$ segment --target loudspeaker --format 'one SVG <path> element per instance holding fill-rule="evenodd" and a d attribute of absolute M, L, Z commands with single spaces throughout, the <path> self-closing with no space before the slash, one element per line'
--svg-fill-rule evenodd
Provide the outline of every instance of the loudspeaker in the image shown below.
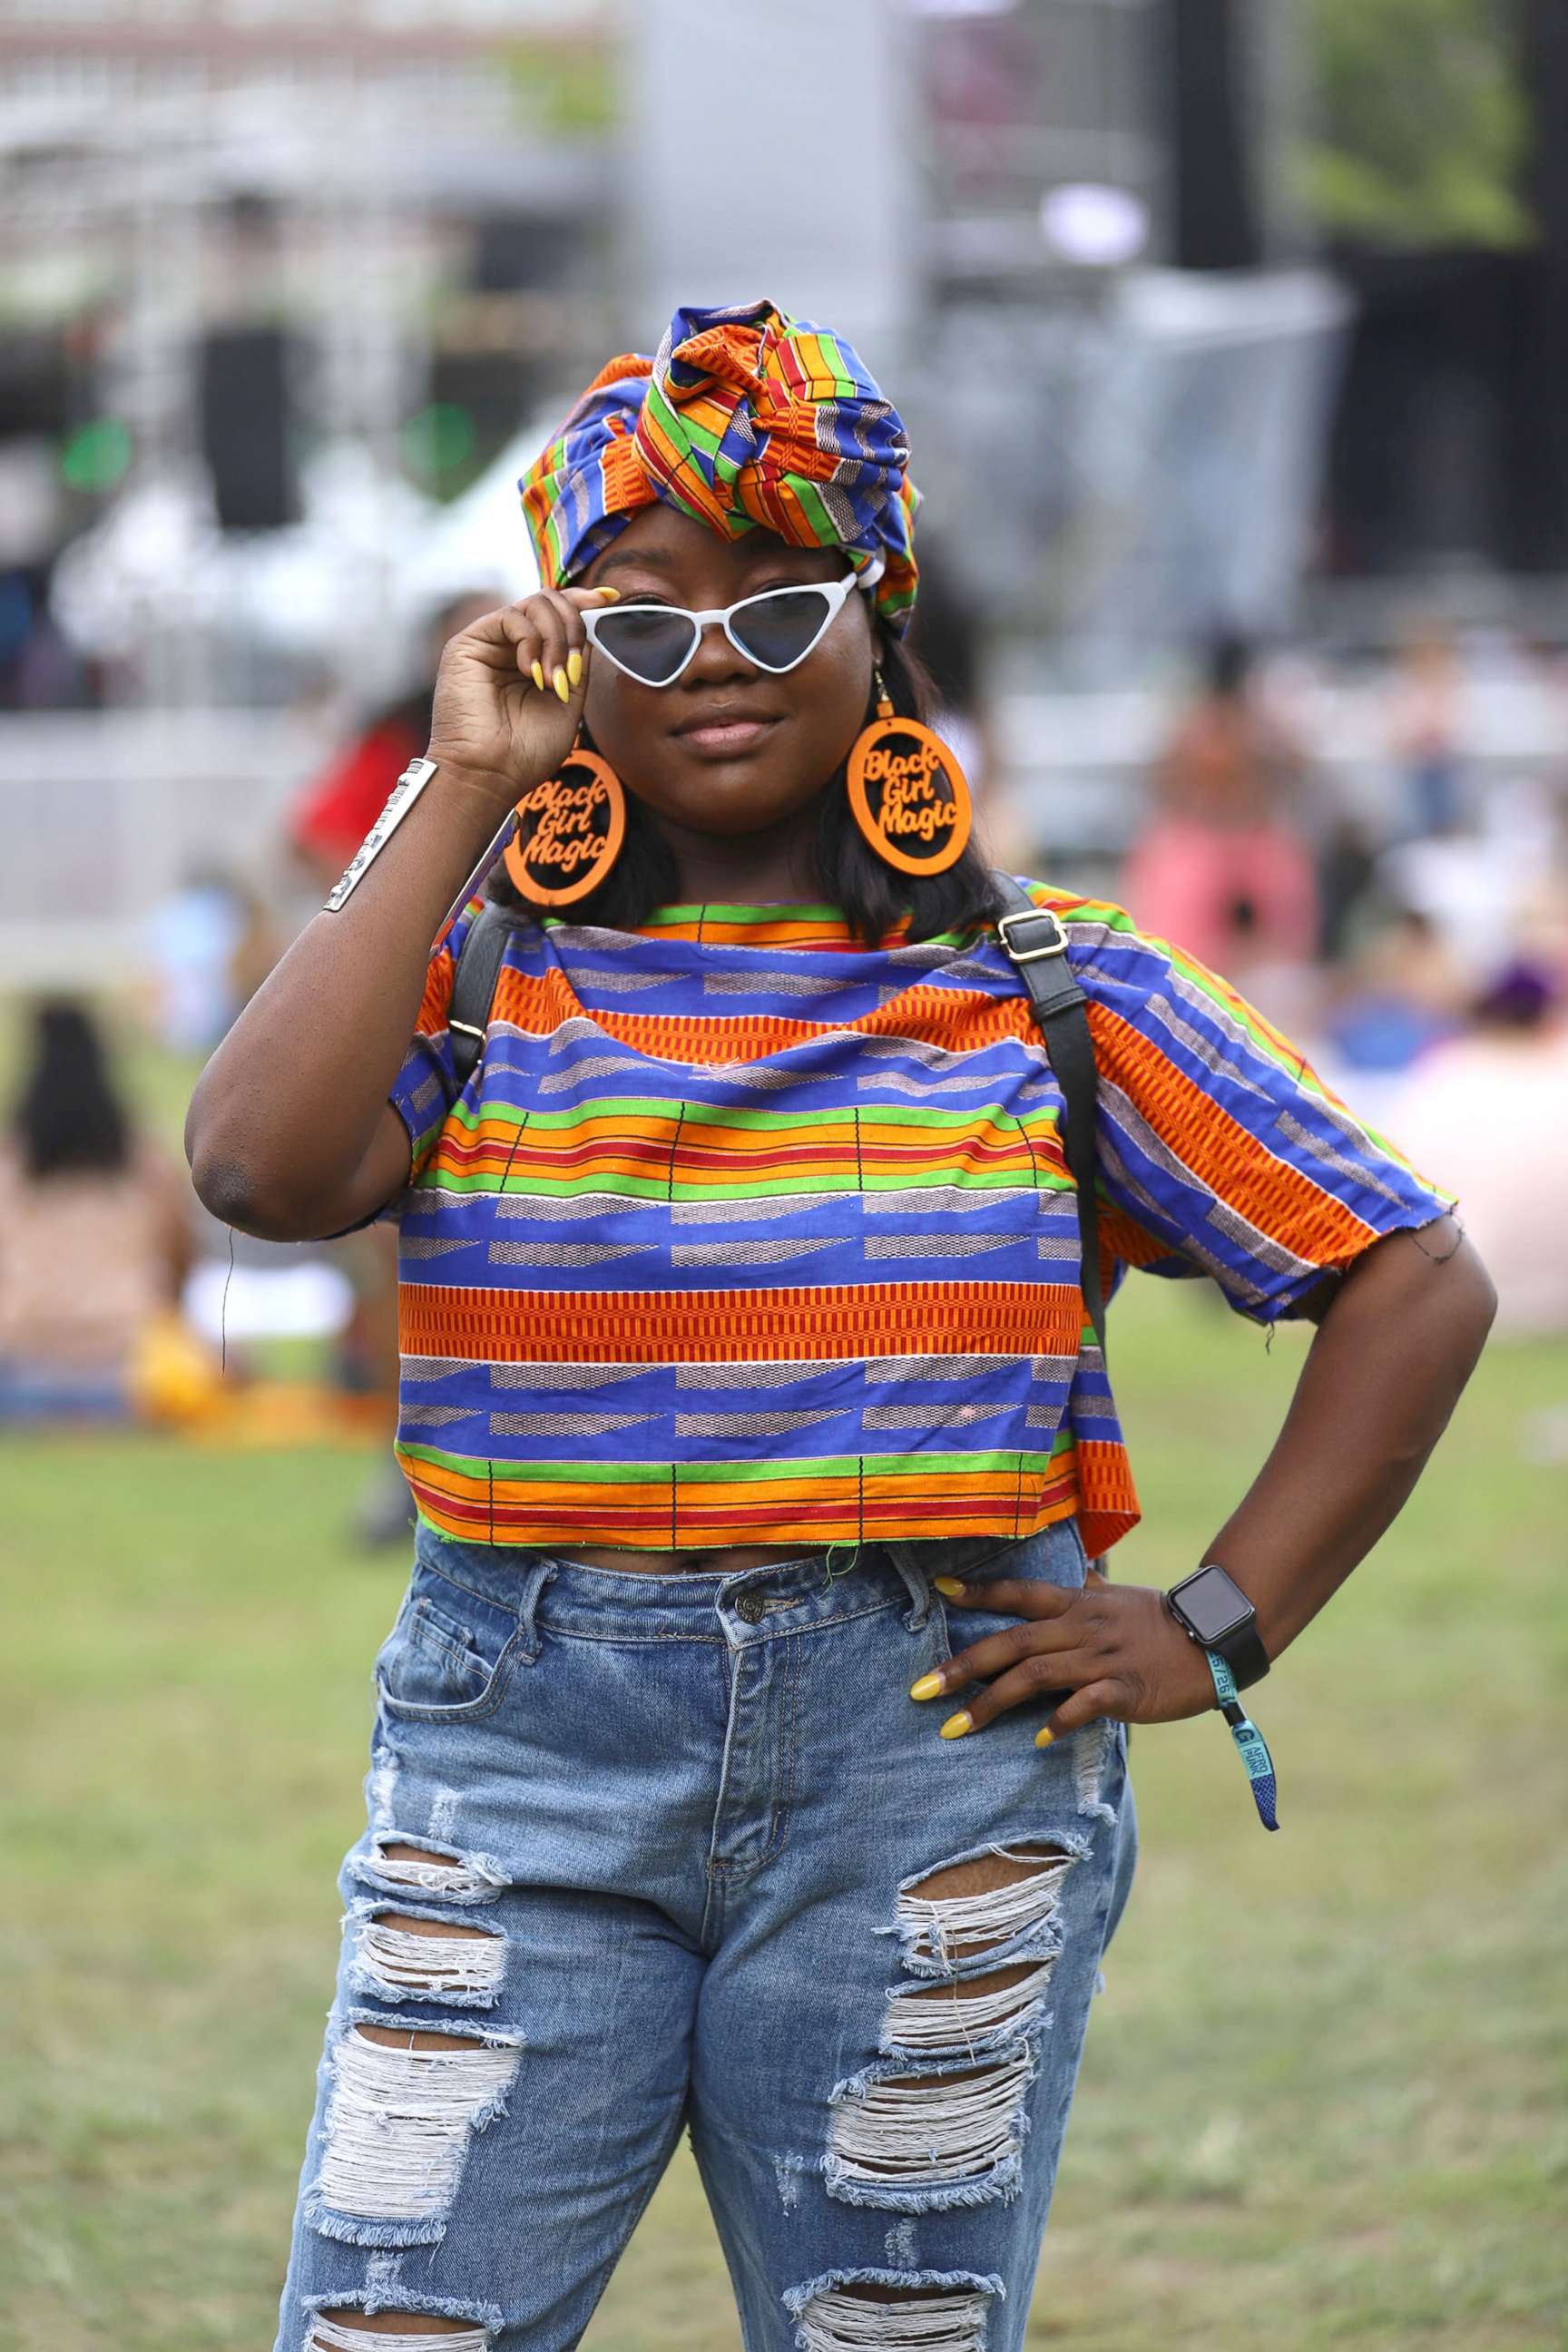
<path fill-rule="evenodd" d="M 211 474 L 218 522 L 224 530 L 254 532 L 281 529 L 300 520 L 299 484 L 289 444 L 289 336 L 275 327 L 240 327 L 215 330 L 203 339 L 197 370 L 202 451 Z"/>

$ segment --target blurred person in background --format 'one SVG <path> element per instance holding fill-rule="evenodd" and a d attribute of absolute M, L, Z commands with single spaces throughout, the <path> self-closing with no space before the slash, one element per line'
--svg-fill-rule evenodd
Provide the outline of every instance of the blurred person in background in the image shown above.
<path fill-rule="evenodd" d="M 1244 984 L 1258 986 L 1259 974 L 1293 976 L 1311 965 L 1320 928 L 1314 864 L 1291 803 L 1304 767 L 1300 749 L 1252 688 L 1253 650 L 1243 637 L 1226 633 L 1210 643 L 1201 688 L 1179 721 L 1155 771 L 1152 814 L 1131 850 L 1123 877 L 1124 895 L 1138 922 Z"/>
<path fill-rule="evenodd" d="M 1453 628 L 1434 617 L 1415 625 L 1400 648 L 1391 685 L 1389 738 L 1401 777 L 1402 831 L 1417 840 L 1453 834 L 1460 828 L 1466 813 L 1463 749 L 1463 670 Z"/>
<path fill-rule="evenodd" d="M 1431 918 L 1419 908 L 1396 908 L 1371 935 L 1345 972 L 1338 999 L 1326 1019 L 1326 1032 L 1338 1055 L 1350 1068 L 1372 1072 L 1397 1072 L 1407 1068 L 1419 1055 L 1459 1030 L 1466 1008 L 1468 972 Z"/>
<path fill-rule="evenodd" d="M 1415 1152 L 1439 1151 L 1466 1221 L 1497 1285 L 1499 1330 L 1514 1335 L 1559 1335 L 1568 1332 L 1568 1232 L 1542 1206 L 1568 1198 L 1568 1022 L 1561 982 L 1532 961 L 1510 962 L 1475 1001 L 1463 1032 L 1424 1055 L 1397 1099 L 1401 1139 Z"/>
<path fill-rule="evenodd" d="M 396 779 L 412 760 L 422 755 L 429 740 L 435 679 L 446 642 L 496 606 L 496 595 L 470 588 L 447 599 L 431 617 L 423 634 L 415 675 L 406 691 L 363 718 L 342 750 L 306 787 L 284 819 L 289 844 L 315 887 L 327 889 L 342 872 L 384 806 Z"/>
<path fill-rule="evenodd" d="M 1019 2352 L 1091 1998 L 1137 1853 L 1125 1731 L 1226 1707 L 1260 1822 L 1275 1826 L 1272 1766 L 1237 1699 L 1325 1604 L 1402 1506 L 1480 1349 L 1492 1298 L 1439 1193 L 1359 1124 L 1227 983 L 1107 905 L 988 870 L 970 836 L 955 755 L 921 732 L 936 697 L 903 640 L 919 580 L 903 424 L 843 338 L 757 305 L 677 311 L 657 358 L 625 353 L 595 377 L 522 484 L 542 587 L 451 640 L 436 692 L 428 761 L 216 1053 L 193 1097 L 186 1139 L 202 1199 L 243 1230 L 294 1241 L 392 1216 L 401 1228 L 404 1376 L 398 1446 L 420 1514 L 411 1586 L 382 1652 L 366 1829 L 343 1864 L 344 1936 L 281 2313 L 280 2352 L 356 2352 L 430 2336 L 459 2352 L 569 2352 L 687 2126 L 752 2347 L 943 2339 Z M 1240 1313 L 1318 1326 L 1276 1449 L 1176 1597 L 1102 1572 L 1139 1510 L 1097 1329 L 1100 1258 L 1215 1283 Z M 1019 975 L 1047 963 L 1079 1030 L 1058 1061 L 1043 1050 Z M 503 875 L 449 916 L 497 829 L 523 803 Z"/>
<path fill-rule="evenodd" d="M 194 867 L 155 911 L 147 927 L 144 953 L 151 983 L 151 1022 L 156 1034 L 174 1053 L 209 1054 L 273 966 L 279 944 L 271 918 L 256 888 L 234 874 L 216 867 Z"/>
<path fill-rule="evenodd" d="M 110 1076 L 100 1032 L 81 1004 L 61 999 L 40 1004 L 34 1015 L 30 1066 L 0 1143 L 5 1211 L 0 1225 L 0 1419 L 125 1421 L 145 1412 L 175 1414 L 205 1400 L 202 1354 L 181 1330 L 177 1306 L 192 1258 L 189 1188 L 178 1168 L 138 1134 Z"/>

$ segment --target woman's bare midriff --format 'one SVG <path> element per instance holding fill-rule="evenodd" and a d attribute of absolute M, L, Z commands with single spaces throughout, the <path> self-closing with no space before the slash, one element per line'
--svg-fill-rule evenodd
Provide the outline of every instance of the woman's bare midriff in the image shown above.
<path fill-rule="evenodd" d="M 733 1573 L 745 1570 L 812 1556 L 812 1547 L 798 1545 L 791 1547 L 742 1547 L 700 1550 L 660 1550 L 578 1548 L 564 1556 L 602 1570 L 668 1574 L 687 1571 Z"/>

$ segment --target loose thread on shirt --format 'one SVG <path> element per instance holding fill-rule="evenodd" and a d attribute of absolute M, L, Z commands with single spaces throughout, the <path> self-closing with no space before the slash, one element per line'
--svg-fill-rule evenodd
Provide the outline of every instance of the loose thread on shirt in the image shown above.
<path fill-rule="evenodd" d="M 1023 1117 L 1014 1112 L 1012 1117 L 1029 1158 L 1032 1180 L 1037 1199 L 1041 1191 L 1039 1165 L 1034 1144 Z"/>
<path fill-rule="evenodd" d="M 236 1259 L 234 1229 L 229 1226 L 227 1240 L 228 1260 L 220 1306 L 220 1373 L 226 1373 L 226 1315 L 230 1286 L 234 1276 Z"/>
<path fill-rule="evenodd" d="M 499 1191 L 504 1195 L 525 1130 L 531 1114 L 531 1107 L 524 1107 L 500 1181 Z"/>
<path fill-rule="evenodd" d="M 858 1540 L 853 1546 L 841 1546 L 836 1543 L 828 1545 L 825 1556 L 825 1589 L 849 1573 L 858 1566 L 862 1546 Z M 833 1567 L 834 1553 L 842 1549 L 847 1550 L 849 1556 L 845 1566 L 839 1570 Z"/>
<path fill-rule="evenodd" d="M 1416 1246 L 1431 1262 L 1440 1265 L 1449 1262 L 1457 1253 L 1466 1237 L 1466 1229 L 1458 1212 L 1458 1202 L 1448 1213 L 1448 1220 L 1455 1228 L 1454 1239 L 1447 1250 L 1440 1252 L 1428 1249 L 1422 1238 L 1422 1232 L 1418 1229 L 1412 1229 L 1412 1237 Z M 1435 1223 L 1444 1222 L 1440 1219 Z"/>

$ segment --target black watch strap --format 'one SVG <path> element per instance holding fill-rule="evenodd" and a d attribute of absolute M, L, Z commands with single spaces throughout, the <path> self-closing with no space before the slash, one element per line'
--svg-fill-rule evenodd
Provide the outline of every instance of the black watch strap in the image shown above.
<path fill-rule="evenodd" d="M 1230 1667 L 1237 1690 L 1245 1689 L 1263 1678 L 1269 1671 L 1270 1663 L 1253 1620 L 1212 1644 Z"/>

